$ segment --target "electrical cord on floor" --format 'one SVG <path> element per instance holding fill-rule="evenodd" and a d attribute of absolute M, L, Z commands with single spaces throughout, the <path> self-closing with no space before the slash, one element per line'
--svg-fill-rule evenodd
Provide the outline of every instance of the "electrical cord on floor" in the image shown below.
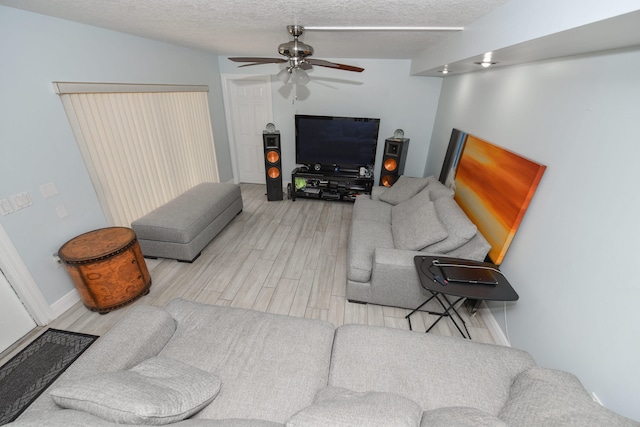
<path fill-rule="evenodd" d="M 511 344 L 508 327 L 507 310 L 507 304 L 505 300 L 503 305 L 504 309 L 504 315 L 505 331 L 506 337 L 509 343 L 510 344 Z"/>

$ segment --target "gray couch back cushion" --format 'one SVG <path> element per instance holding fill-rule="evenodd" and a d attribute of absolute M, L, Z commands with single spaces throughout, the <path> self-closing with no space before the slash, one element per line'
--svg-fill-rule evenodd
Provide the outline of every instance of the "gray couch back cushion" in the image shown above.
<path fill-rule="evenodd" d="M 438 217 L 434 203 L 430 201 L 428 192 L 423 191 L 407 201 L 393 207 L 391 211 L 391 225 L 395 249 L 415 250 L 419 250 L 438 242 L 442 241 L 448 237 L 447 231 Z"/>
<path fill-rule="evenodd" d="M 381 200 L 392 205 L 396 205 L 408 200 L 414 196 L 429 184 L 429 178 L 418 178 L 401 175 L 395 183 L 383 193 L 379 196 Z"/>
<path fill-rule="evenodd" d="M 385 328 L 350 324 L 342 326 L 336 330 L 329 385 L 348 388 L 357 391 L 374 391 L 395 393 L 417 402 L 425 410 L 455 406 L 474 407 L 496 416 L 508 398 L 512 381 L 520 373 L 535 364 L 529 353 L 517 349 L 428 334 Z"/>
<path fill-rule="evenodd" d="M 176 319 L 177 327 L 173 338 L 165 347 L 159 355 L 174 358 L 216 375 L 222 381 L 221 391 L 214 401 L 197 414 L 196 418 L 222 419 L 227 418 L 251 418 L 283 423 L 299 410 L 311 404 L 317 390 L 326 385 L 334 333 L 334 326 L 327 322 L 267 314 L 260 312 L 227 307 L 205 305 L 178 299 L 168 304 L 166 309 Z"/>
<path fill-rule="evenodd" d="M 447 197 L 440 197 L 434 201 L 435 209 L 440 220 L 447 232 L 447 238 L 426 247 L 424 252 L 437 253 L 446 253 L 455 250 L 473 238 L 477 232 L 477 227 L 467 216 L 454 199 Z"/>

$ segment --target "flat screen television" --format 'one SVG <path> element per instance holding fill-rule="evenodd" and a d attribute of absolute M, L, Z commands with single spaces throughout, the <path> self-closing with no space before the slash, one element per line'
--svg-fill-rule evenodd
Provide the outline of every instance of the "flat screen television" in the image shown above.
<path fill-rule="evenodd" d="M 343 169 L 357 168 L 374 164 L 376 152 L 380 119 L 374 118 L 362 118 L 304 115 L 295 115 L 296 141 L 296 163 L 306 165 L 337 166 Z"/>

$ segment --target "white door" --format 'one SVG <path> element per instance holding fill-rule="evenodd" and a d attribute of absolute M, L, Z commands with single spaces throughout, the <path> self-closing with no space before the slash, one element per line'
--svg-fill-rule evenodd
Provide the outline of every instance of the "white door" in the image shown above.
<path fill-rule="evenodd" d="M 262 76 L 258 76 L 254 78 L 246 77 L 239 79 L 227 79 L 228 104 L 231 114 L 231 127 L 232 142 L 235 147 L 235 154 L 237 166 L 237 171 L 239 182 L 265 184 L 264 153 L 262 137 L 262 133 L 267 123 L 272 122 L 271 89 L 270 79 Z"/>
<path fill-rule="evenodd" d="M 0 271 L 0 353 L 6 349 L 36 327 L 36 323 L 32 319 L 12 288 L 1 269 Z"/>

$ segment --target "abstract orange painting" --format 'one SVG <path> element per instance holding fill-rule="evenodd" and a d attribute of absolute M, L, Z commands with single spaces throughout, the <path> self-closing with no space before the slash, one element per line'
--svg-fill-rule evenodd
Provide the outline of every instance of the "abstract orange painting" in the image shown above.
<path fill-rule="evenodd" d="M 546 167 L 469 134 L 465 134 L 462 153 L 458 160 L 455 175 L 455 199 L 491 245 L 489 256 L 496 265 L 501 263 L 541 179 Z"/>

